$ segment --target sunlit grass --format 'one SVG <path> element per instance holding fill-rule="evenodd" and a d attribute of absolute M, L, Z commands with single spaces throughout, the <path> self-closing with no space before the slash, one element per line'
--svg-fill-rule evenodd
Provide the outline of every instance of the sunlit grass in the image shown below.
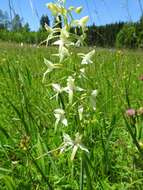
<path fill-rule="evenodd" d="M 53 114 L 58 105 L 51 97 L 55 95 L 52 89 L 49 85 L 54 81 L 66 87 L 66 77 L 77 71 L 80 63 L 79 58 L 73 54 L 70 63 L 65 61 L 63 68 L 54 71 L 45 77 L 45 82 L 42 83 L 43 74 L 47 68 L 44 64 L 44 57 L 48 59 L 58 59 L 51 56 L 55 51 L 55 47 L 46 48 L 42 47 L 39 48 L 26 46 L 22 47 L 16 44 L 1 43 L 0 46 L 0 141 L 0 189 L 40 189 L 44 189 L 48 188 L 55 189 L 79 189 L 79 187 L 85 189 L 141 189 L 143 184 L 142 177 L 143 166 L 142 159 L 137 148 L 134 144 L 130 135 L 128 125 L 131 121 L 125 114 L 127 109 L 132 108 L 136 110 L 143 106 L 143 100 L 142 96 L 143 88 L 143 81 L 139 80 L 141 75 L 143 75 L 143 57 L 142 52 L 125 50 L 121 51 L 101 49 L 95 49 L 96 52 L 93 60 L 93 64 L 87 66 L 86 73 L 87 78 L 78 81 L 78 85 L 82 88 L 86 88 L 89 94 L 94 89 L 98 89 L 96 111 L 91 110 L 90 106 L 88 106 L 88 102 L 82 102 L 86 107 L 86 113 L 83 113 L 84 120 L 83 129 L 80 125 L 80 130 L 84 131 L 84 145 L 89 149 L 89 155 L 84 154 L 79 150 L 75 156 L 74 162 L 71 162 L 71 152 L 69 151 L 65 154 L 60 154 L 57 148 L 62 142 L 61 135 L 63 126 L 58 126 L 56 133 L 54 132 L 55 126 L 55 118 Z M 77 117 L 77 110 L 69 106 L 66 110 L 72 111 L 75 116 L 68 114 L 66 116 L 69 122 L 66 132 L 74 139 L 75 132 L 80 124 Z M 143 126 L 142 118 L 137 117 L 137 125 Z M 85 52 L 90 52 L 88 47 L 79 50 Z M 83 154 L 81 161 L 77 154 Z M 78 100 L 79 95 L 77 91 L 75 100 Z M 143 143 L 143 136 L 138 140 Z M 68 102 L 68 98 L 64 98 L 64 102 Z M 73 50 L 76 52 L 80 48 Z"/>

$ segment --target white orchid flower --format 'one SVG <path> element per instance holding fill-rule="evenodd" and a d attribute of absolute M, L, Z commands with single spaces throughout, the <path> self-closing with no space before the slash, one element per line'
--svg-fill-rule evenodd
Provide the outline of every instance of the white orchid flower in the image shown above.
<path fill-rule="evenodd" d="M 67 119 L 65 117 L 65 111 L 63 109 L 59 108 L 54 110 L 54 115 L 56 119 L 55 126 L 55 132 L 60 121 L 63 125 L 67 126 L 68 124 Z"/>
<path fill-rule="evenodd" d="M 78 71 L 80 71 L 79 76 L 79 78 L 83 78 L 82 77 L 86 78 L 85 73 L 85 68 L 82 68 Z"/>
<path fill-rule="evenodd" d="M 55 36 L 53 36 L 55 34 L 61 31 L 61 28 L 53 28 L 47 25 L 46 22 L 44 26 L 47 31 L 49 34 L 52 34 L 50 35 L 50 38 L 51 36 L 55 37 Z M 56 37 L 57 37 L 57 36 Z"/>
<path fill-rule="evenodd" d="M 83 117 L 83 111 L 84 109 L 82 105 L 81 104 L 78 108 L 79 120 L 81 121 Z"/>
<path fill-rule="evenodd" d="M 52 44 L 59 45 L 59 53 L 57 54 L 53 54 L 53 56 L 58 56 L 60 60 L 59 61 L 60 63 L 66 58 L 70 56 L 69 50 L 65 47 L 64 48 L 64 44 L 62 40 L 59 40 L 55 42 Z"/>
<path fill-rule="evenodd" d="M 85 36 L 86 35 L 81 35 L 80 37 L 79 35 L 77 42 L 76 40 L 75 46 L 78 47 L 82 46 L 84 44 Z"/>
<path fill-rule="evenodd" d="M 63 48 L 62 46 L 59 50 L 59 53 L 60 63 L 66 58 L 70 56 L 69 50 L 63 46 Z"/>
<path fill-rule="evenodd" d="M 95 109 L 96 111 L 96 99 L 98 92 L 97 90 L 93 90 L 90 96 L 90 103 L 94 111 Z"/>
<path fill-rule="evenodd" d="M 63 27 L 60 31 L 60 37 L 59 35 L 60 40 L 58 40 L 52 44 L 57 45 L 59 45 L 60 48 L 64 46 L 69 43 L 68 39 L 69 37 L 69 33 L 66 29 L 66 27 Z"/>
<path fill-rule="evenodd" d="M 81 53 L 77 54 L 82 57 L 82 61 L 81 64 L 90 64 L 94 62 L 91 60 L 95 53 L 95 50 L 93 50 L 91 51 L 90 52 L 86 54 Z"/>
<path fill-rule="evenodd" d="M 61 65 L 59 64 L 54 64 L 50 61 L 44 58 L 44 63 L 46 64 L 47 68 L 46 72 L 43 74 L 43 80 L 42 78 L 43 83 L 47 74 L 48 73 L 52 71 L 57 68 L 60 68 Z"/>
<path fill-rule="evenodd" d="M 61 84 L 58 84 L 54 83 L 53 85 L 52 83 L 53 90 L 57 93 L 51 98 L 56 97 L 57 102 L 58 101 L 58 97 L 60 93 L 62 93 L 64 89 L 59 85 Z"/>
<path fill-rule="evenodd" d="M 70 136 L 67 134 L 63 134 L 63 146 L 62 144 L 60 153 L 62 153 L 71 149 L 72 149 L 71 160 L 72 161 L 73 161 L 77 152 L 78 148 L 82 149 L 81 150 L 86 152 L 89 153 L 88 149 L 84 147 L 85 146 L 81 143 L 82 135 L 81 135 L 78 133 L 76 133 L 75 138 L 75 140 L 72 140 Z"/>
<path fill-rule="evenodd" d="M 67 80 L 67 87 L 64 88 L 64 89 L 69 95 L 69 103 L 72 104 L 73 96 L 74 91 L 80 91 L 80 92 L 85 90 L 77 86 L 75 86 L 75 79 L 71 76 L 69 76 Z"/>
<path fill-rule="evenodd" d="M 81 68 L 80 71 L 82 74 L 85 74 L 85 68 Z"/>
<path fill-rule="evenodd" d="M 68 30 L 67 32 L 67 28 L 65 27 L 64 27 L 61 29 L 60 38 L 61 39 L 64 41 L 66 41 L 69 37 L 70 36 Z"/>
<path fill-rule="evenodd" d="M 86 26 L 89 19 L 89 18 L 90 17 L 86 16 L 84 17 L 79 20 L 75 20 L 74 19 L 73 24 L 75 24 L 83 29 L 85 29 Z"/>

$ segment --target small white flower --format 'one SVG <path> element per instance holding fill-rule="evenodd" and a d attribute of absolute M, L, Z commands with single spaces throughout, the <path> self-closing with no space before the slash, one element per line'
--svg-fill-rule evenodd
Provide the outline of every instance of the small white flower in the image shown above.
<path fill-rule="evenodd" d="M 56 100 L 58 100 L 58 97 L 61 92 L 62 94 L 63 89 L 64 90 L 60 85 L 61 84 L 58 84 L 54 83 L 53 85 L 52 83 L 53 90 L 57 93 L 51 98 L 56 97 Z"/>
<path fill-rule="evenodd" d="M 81 73 L 85 74 L 85 68 L 81 68 L 80 71 Z"/>
<path fill-rule="evenodd" d="M 68 124 L 67 119 L 65 117 L 65 111 L 63 109 L 59 108 L 54 110 L 54 115 L 56 119 L 55 126 L 55 132 L 57 128 L 57 126 L 59 123 L 60 121 L 63 125 L 67 126 Z"/>
<path fill-rule="evenodd" d="M 80 55 L 82 57 L 82 61 L 81 64 L 90 64 L 94 62 L 91 60 L 94 54 L 95 54 L 95 50 L 93 50 L 91 51 L 90 52 L 86 54 L 81 53 L 77 54 Z"/>
<path fill-rule="evenodd" d="M 97 90 L 93 90 L 90 96 L 90 103 L 94 111 L 95 109 L 96 111 L 96 99 L 98 92 Z"/>
<path fill-rule="evenodd" d="M 61 47 L 65 46 L 64 45 L 64 42 L 62 40 L 58 40 L 54 42 L 53 45 L 57 45 Z"/>
<path fill-rule="evenodd" d="M 86 29 L 85 28 L 89 19 L 89 18 L 90 17 L 86 16 L 84 17 L 79 20 L 75 20 L 74 19 L 73 24 L 77 24 L 75 25 L 82 27 L 82 29 Z"/>
<path fill-rule="evenodd" d="M 60 93 L 62 92 L 62 88 L 61 88 L 60 84 L 55 83 L 53 84 L 52 85 L 52 86 L 55 92 Z"/>
<path fill-rule="evenodd" d="M 59 51 L 60 62 L 61 62 L 66 58 L 69 56 L 70 56 L 70 54 L 68 50 L 68 49 L 63 46 L 63 47 L 60 48 Z"/>
<path fill-rule="evenodd" d="M 60 68 L 58 67 L 62 65 L 58 64 L 54 64 L 50 61 L 44 58 L 44 63 L 46 64 L 47 68 L 46 72 L 43 74 L 43 80 L 42 80 L 44 83 L 45 77 L 47 74 L 48 73 L 52 71 L 57 68 Z"/>
<path fill-rule="evenodd" d="M 63 146 L 61 146 L 61 150 L 60 153 L 64 153 L 62 152 L 67 151 L 71 149 L 72 149 L 71 160 L 73 161 L 75 157 L 76 153 L 79 147 L 82 151 L 88 152 L 86 153 L 89 153 L 88 149 L 84 147 L 85 146 L 81 143 L 82 135 L 81 135 L 78 133 L 76 133 L 75 138 L 75 140 L 72 140 L 70 136 L 67 134 L 63 134 Z"/>
<path fill-rule="evenodd" d="M 74 83 L 75 79 L 71 76 L 69 76 L 67 80 L 67 87 L 64 88 L 64 89 L 69 95 L 69 103 L 72 104 L 73 96 L 74 91 L 83 91 L 85 90 L 77 86 L 75 86 L 75 81 Z"/>
<path fill-rule="evenodd" d="M 66 42 L 70 35 L 69 32 L 68 32 L 66 27 L 64 27 L 62 29 L 61 28 L 60 39 L 66 43 Z"/>
<path fill-rule="evenodd" d="M 83 35 L 79 36 L 77 42 L 76 40 L 75 46 L 78 47 L 82 46 L 84 43 L 85 37 L 84 33 Z"/>
<path fill-rule="evenodd" d="M 86 78 L 85 73 L 85 68 L 81 68 L 80 71 L 79 78 L 83 78 L 82 77 Z"/>
<path fill-rule="evenodd" d="M 67 48 L 62 45 L 63 42 L 60 40 L 57 41 L 53 44 L 59 45 L 59 53 L 57 54 L 53 54 L 53 56 L 58 56 L 60 58 L 59 62 L 61 63 L 64 59 L 70 56 L 70 54 Z"/>

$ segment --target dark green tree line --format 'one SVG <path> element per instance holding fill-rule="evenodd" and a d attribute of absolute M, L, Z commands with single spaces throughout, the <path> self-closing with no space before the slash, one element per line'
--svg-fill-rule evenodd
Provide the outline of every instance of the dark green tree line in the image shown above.
<path fill-rule="evenodd" d="M 95 24 L 88 26 L 86 42 L 88 43 L 86 44 L 91 46 L 108 47 L 116 47 L 114 46 L 121 48 L 143 48 L 143 15 L 138 22 L 132 23 L 131 22 L 127 23 L 121 22 L 109 24 L 102 26 L 96 26 Z M 11 22 L 7 13 L 1 10 L 0 11 L 0 39 L 7 41 L 12 41 L 30 43 L 39 43 L 45 39 L 46 39 L 47 35 L 48 35 L 46 30 L 45 29 L 45 25 L 46 23 L 49 27 L 50 25 L 50 20 L 48 16 L 49 15 L 42 15 L 40 19 L 40 26 L 38 31 L 36 32 L 30 32 L 30 27 L 28 23 L 23 24 L 23 19 L 17 14 L 16 13 Z M 62 20 L 60 16 L 56 17 L 54 17 L 53 22 L 53 27 L 63 28 L 62 27 Z M 72 28 L 71 31 L 73 33 L 75 32 L 80 35 L 81 32 L 79 28 Z"/>

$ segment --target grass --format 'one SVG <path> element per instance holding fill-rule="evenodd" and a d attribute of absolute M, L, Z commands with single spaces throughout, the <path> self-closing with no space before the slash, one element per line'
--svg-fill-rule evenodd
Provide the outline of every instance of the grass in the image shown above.
<path fill-rule="evenodd" d="M 143 100 L 142 96 L 143 88 L 143 81 L 138 79 L 143 73 L 143 55 L 141 51 L 124 50 L 120 51 L 105 49 L 96 49 L 96 53 L 94 57 L 94 64 L 88 65 L 86 69 L 86 74 L 88 80 L 78 78 L 76 82 L 80 87 L 87 89 L 87 95 L 94 89 L 98 89 L 97 104 L 97 108 L 94 112 L 88 104 L 88 100 L 84 102 L 86 109 L 83 115 L 85 121 L 79 122 L 77 114 L 77 109 L 73 106 L 67 106 L 67 118 L 70 124 L 64 130 L 73 138 L 78 128 L 83 135 L 83 142 L 90 152 L 88 155 L 79 150 L 73 162 L 70 160 L 71 150 L 60 155 L 58 151 L 50 151 L 58 148 L 62 142 L 62 126 L 58 126 L 57 132 L 54 134 L 54 129 L 55 119 L 53 115 L 53 110 L 59 106 L 55 99 L 50 99 L 54 94 L 50 86 L 53 81 L 64 86 L 66 83 L 66 76 L 72 74 L 79 69 L 80 61 L 74 54 L 71 60 L 64 63 L 64 67 L 47 75 L 45 83 L 42 83 L 42 76 L 46 69 L 42 58 L 56 59 L 50 56 L 56 49 L 51 47 L 47 48 L 42 47 L 40 48 L 26 46 L 22 47 L 16 44 L 0 43 L 0 140 L 0 189 L 37 190 L 53 189 L 56 190 L 79 190 L 108 189 L 119 190 L 132 189 L 141 190 L 143 186 L 143 181 L 142 177 L 143 173 L 142 148 L 141 143 L 143 143 L 142 129 L 143 125 L 143 115 L 127 117 L 125 113 L 128 108 L 133 108 L 136 110 L 143 106 Z M 76 102 L 79 98 L 80 94 L 78 92 L 74 98 Z M 63 99 L 65 104 L 68 102 L 66 95 Z M 90 48 L 82 48 L 86 52 Z"/>

